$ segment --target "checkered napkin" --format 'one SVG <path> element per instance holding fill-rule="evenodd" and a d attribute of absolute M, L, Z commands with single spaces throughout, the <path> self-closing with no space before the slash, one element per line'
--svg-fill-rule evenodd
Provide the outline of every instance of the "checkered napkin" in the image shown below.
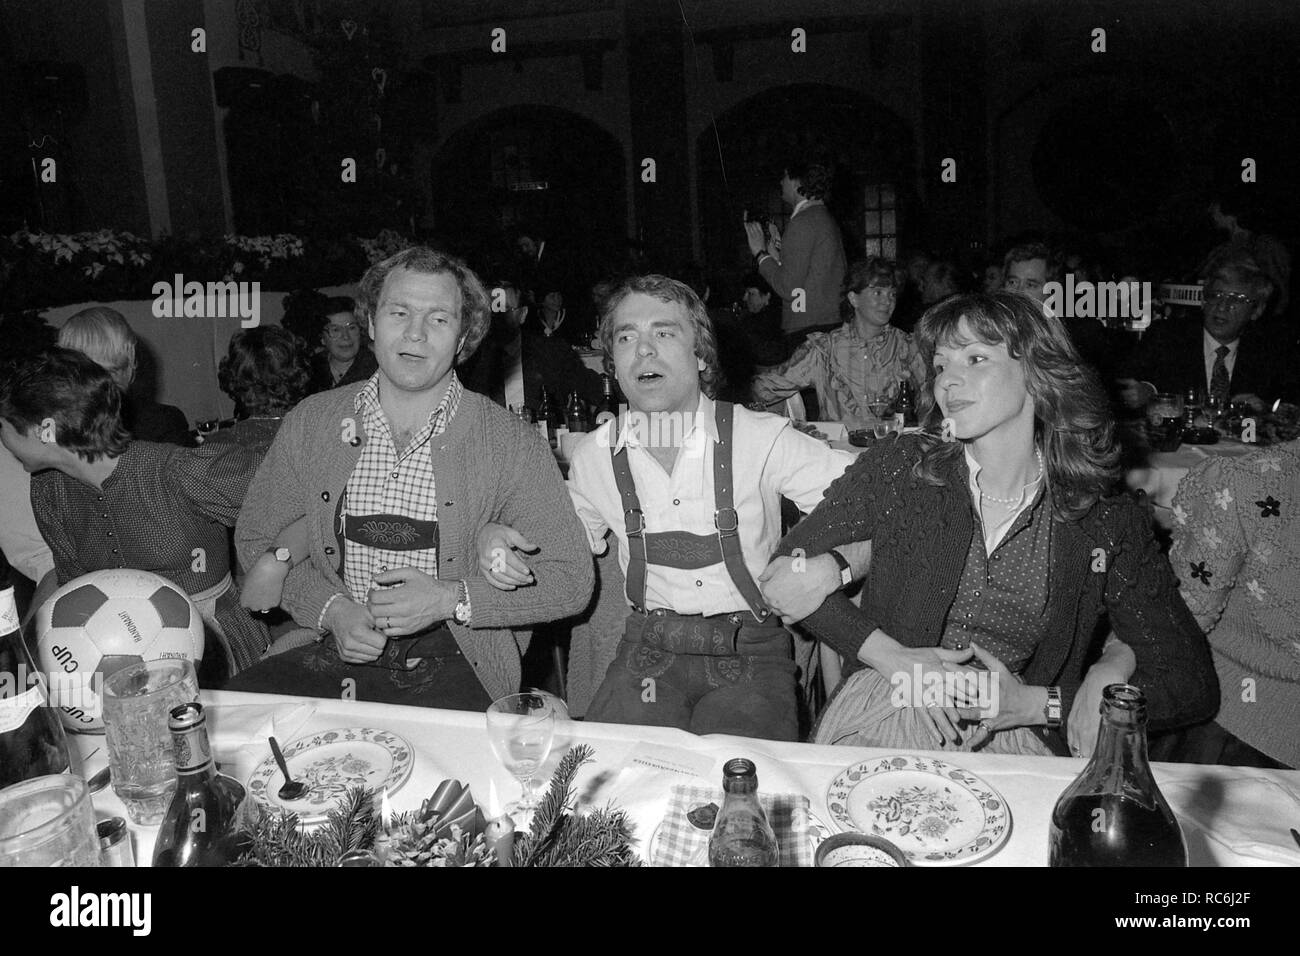
<path fill-rule="evenodd" d="M 651 864 L 657 866 L 707 865 L 707 848 L 711 831 L 698 829 L 688 819 L 687 814 L 693 808 L 711 803 L 721 807 L 724 793 L 711 787 L 680 784 L 673 787 L 667 812 L 660 827 Z M 781 867 L 813 866 L 813 850 L 809 836 L 809 800 L 803 795 L 760 793 L 759 800 L 778 839 Z"/>

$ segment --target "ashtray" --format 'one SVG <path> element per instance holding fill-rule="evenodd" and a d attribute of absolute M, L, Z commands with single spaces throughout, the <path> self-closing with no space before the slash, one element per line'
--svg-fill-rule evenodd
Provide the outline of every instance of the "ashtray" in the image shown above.
<path fill-rule="evenodd" d="M 832 835 L 823 841 L 818 848 L 815 858 L 815 867 L 907 867 L 911 865 L 900 849 L 892 843 L 882 838 L 862 833 L 846 832 Z"/>
<path fill-rule="evenodd" d="M 847 438 L 850 444 L 856 447 L 870 447 L 876 440 L 873 429 L 856 429 L 848 431 Z"/>

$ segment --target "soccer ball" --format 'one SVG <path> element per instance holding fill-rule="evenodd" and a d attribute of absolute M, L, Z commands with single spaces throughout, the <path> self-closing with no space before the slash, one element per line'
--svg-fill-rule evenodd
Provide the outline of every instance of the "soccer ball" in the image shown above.
<path fill-rule="evenodd" d="M 108 674 L 131 664 L 166 658 L 182 658 L 200 662 L 204 647 L 204 625 L 198 609 L 183 590 L 155 573 L 130 569 L 106 569 L 85 574 L 60 587 L 37 613 L 37 650 L 40 668 L 50 676 L 51 702 L 58 707 L 65 727 L 79 732 L 103 733 L 104 727 L 98 692 Z"/>

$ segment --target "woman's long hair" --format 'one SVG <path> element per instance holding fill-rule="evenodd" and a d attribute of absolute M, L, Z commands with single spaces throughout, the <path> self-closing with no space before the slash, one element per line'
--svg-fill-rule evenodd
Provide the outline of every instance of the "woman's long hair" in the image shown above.
<path fill-rule="evenodd" d="M 918 402 L 919 422 L 931 434 L 941 429 L 942 413 L 934 396 L 935 373 L 931 359 L 938 344 L 964 346 L 958 326 L 965 318 L 971 334 L 984 343 L 1005 345 L 1011 357 L 1022 363 L 1026 390 L 1034 403 L 1036 445 L 1041 449 L 1054 507 L 1061 517 L 1073 521 L 1083 516 L 1099 498 L 1109 493 L 1119 478 L 1119 450 L 1114 439 L 1114 425 L 1106 395 L 1095 372 L 1082 361 L 1061 321 L 1032 299 L 1014 292 L 957 295 L 933 306 L 921 318 L 915 332 L 927 361 L 927 377 Z M 942 472 L 963 450 L 963 442 L 941 440 L 932 434 L 915 473 L 919 478 L 937 486 L 945 483 Z"/>

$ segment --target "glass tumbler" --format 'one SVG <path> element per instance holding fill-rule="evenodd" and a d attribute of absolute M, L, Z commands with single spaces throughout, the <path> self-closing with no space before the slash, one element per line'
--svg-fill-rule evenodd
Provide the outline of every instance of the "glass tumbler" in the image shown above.
<path fill-rule="evenodd" d="M 71 774 L 34 777 L 0 791 L 0 867 L 98 866 L 100 862 L 100 846 L 96 828 L 94 810 L 86 784 L 81 778 Z"/>
<path fill-rule="evenodd" d="M 168 729 L 168 715 L 173 707 L 199 700 L 199 688 L 192 663 L 184 659 L 164 659 L 131 665 L 115 672 L 105 679 L 103 701 L 106 736 L 113 788 L 123 802 L 132 821 L 144 825 L 158 825 L 164 816 L 177 783 L 172 737 Z"/>

